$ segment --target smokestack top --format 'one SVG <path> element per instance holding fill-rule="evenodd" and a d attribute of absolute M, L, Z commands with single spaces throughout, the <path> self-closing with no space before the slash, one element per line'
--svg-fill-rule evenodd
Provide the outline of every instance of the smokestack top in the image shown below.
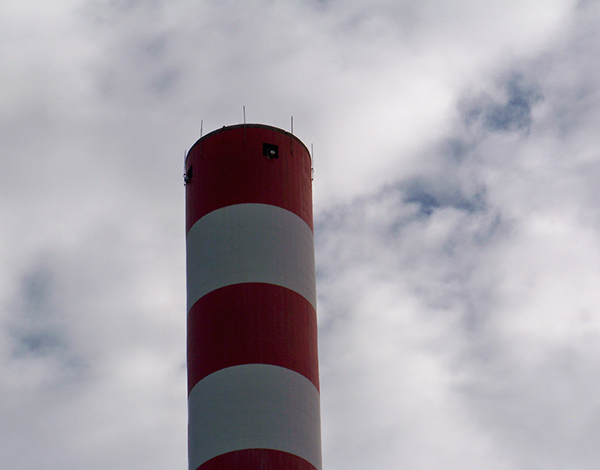
<path fill-rule="evenodd" d="M 203 141 L 210 138 L 219 133 L 235 129 L 244 128 L 261 128 L 266 130 L 270 130 L 276 132 L 286 135 L 293 139 L 301 145 L 310 156 L 309 150 L 306 146 L 301 140 L 292 133 L 280 128 L 273 126 L 263 124 L 253 123 L 241 123 L 228 126 L 224 126 L 220 128 L 216 129 L 205 135 L 204 135 L 194 143 L 190 149 L 189 148 L 188 154 L 198 145 Z"/>

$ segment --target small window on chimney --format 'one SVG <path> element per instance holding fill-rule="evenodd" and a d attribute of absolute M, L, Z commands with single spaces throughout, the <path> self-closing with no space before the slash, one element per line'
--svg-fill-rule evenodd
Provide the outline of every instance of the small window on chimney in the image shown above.
<path fill-rule="evenodd" d="M 269 159 L 278 158 L 278 146 L 273 144 L 263 143 L 263 155 L 268 157 Z"/>

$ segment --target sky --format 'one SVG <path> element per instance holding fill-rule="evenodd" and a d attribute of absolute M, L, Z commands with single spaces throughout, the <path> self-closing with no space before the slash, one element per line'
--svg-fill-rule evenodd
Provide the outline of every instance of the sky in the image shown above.
<path fill-rule="evenodd" d="M 185 251 L 183 157 L 203 132 L 244 121 L 263 123 L 290 130 L 314 150 L 314 197 L 324 469 L 497 470 L 573 470 L 597 468 L 600 451 L 600 0 L 370 0 L 168 0 L 0 1 L 0 462 L 2 470 L 187 469 L 185 338 Z"/>

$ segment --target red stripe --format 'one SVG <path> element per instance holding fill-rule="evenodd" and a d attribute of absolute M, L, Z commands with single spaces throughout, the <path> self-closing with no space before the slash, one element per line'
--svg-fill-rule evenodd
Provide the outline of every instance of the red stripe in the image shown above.
<path fill-rule="evenodd" d="M 305 460 L 292 454 L 275 450 L 267 449 L 246 449 L 227 453 L 216 457 L 206 462 L 197 469 L 204 470 L 266 470 L 317 470 L 314 466 Z"/>
<path fill-rule="evenodd" d="M 224 287 L 208 293 L 195 303 L 188 315 L 188 392 L 204 377 L 223 368 L 245 364 L 268 364 L 284 367 L 304 375 L 319 389 L 317 348 L 317 323 L 315 310 L 305 298 L 294 291 L 278 286 L 262 283 L 244 283 Z"/>
<path fill-rule="evenodd" d="M 188 176 L 192 167 L 192 176 L 186 187 L 186 222 L 188 231 L 197 220 L 212 211 L 230 205 L 244 203 L 259 203 L 275 205 L 295 213 L 313 229 L 311 166 L 310 156 L 306 148 L 295 136 L 275 128 L 248 125 L 245 130 L 243 126 L 235 126 L 211 133 L 198 141 L 189 152 L 186 162 L 186 169 Z M 263 143 L 276 144 L 279 150 L 279 158 L 270 159 L 263 155 Z"/>

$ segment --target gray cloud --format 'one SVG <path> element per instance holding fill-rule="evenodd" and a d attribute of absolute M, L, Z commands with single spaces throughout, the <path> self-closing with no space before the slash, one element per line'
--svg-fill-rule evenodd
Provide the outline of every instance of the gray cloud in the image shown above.
<path fill-rule="evenodd" d="M 597 354 L 598 317 L 591 312 L 597 297 L 591 284 L 599 278 L 596 254 L 598 250 L 597 202 L 587 198 L 597 175 L 597 158 L 566 150 L 582 144 L 581 127 L 595 126 L 596 118 L 586 113 L 578 114 L 578 132 L 566 131 L 556 113 L 564 106 L 564 96 L 576 91 L 589 74 L 562 80 L 564 69 L 579 70 L 570 48 L 520 65 L 520 83 L 536 83 L 536 88 L 519 88 L 510 83 L 484 92 L 503 99 L 484 101 L 475 119 L 460 121 L 447 139 L 423 152 L 418 168 L 386 189 L 324 215 L 317 226 L 320 273 L 320 304 L 324 349 L 324 406 L 347 418 L 326 426 L 326 441 L 337 453 L 348 452 L 344 467 L 408 465 L 412 468 L 462 467 L 517 468 L 589 468 L 594 465 L 598 407 L 591 391 L 598 377 Z M 360 422 L 369 439 L 351 425 Z M 588 146 L 597 140 L 585 132 Z"/>
<path fill-rule="evenodd" d="M 53 311 L 51 300 L 52 281 L 50 273 L 40 270 L 27 275 L 23 280 L 20 295 L 20 307 L 15 308 L 12 314 L 12 323 L 10 329 L 15 342 L 14 353 L 17 357 L 23 355 L 46 356 L 56 352 L 64 347 L 64 341 L 60 334 L 60 327 L 54 324 Z"/>
<path fill-rule="evenodd" d="M 479 121 L 485 129 L 492 131 L 529 131 L 532 121 L 532 107 L 544 97 L 533 86 L 523 84 L 523 78 L 514 73 L 500 85 L 501 94 L 499 101 L 487 96 L 472 99 L 471 103 L 464 103 L 463 118 L 466 123 L 471 125 Z"/>

